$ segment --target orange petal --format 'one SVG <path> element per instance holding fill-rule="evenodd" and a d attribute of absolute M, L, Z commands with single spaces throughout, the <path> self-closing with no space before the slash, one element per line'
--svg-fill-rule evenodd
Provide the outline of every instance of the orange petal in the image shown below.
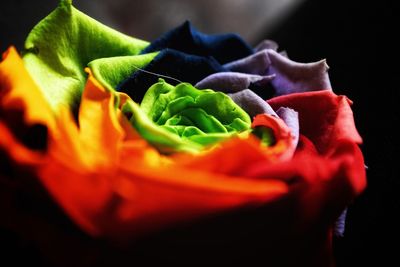
<path fill-rule="evenodd" d="M 24 111 L 24 120 L 29 125 L 38 124 L 42 124 L 54 131 L 55 122 L 52 110 L 44 98 L 39 89 L 30 76 L 25 68 L 22 60 L 14 47 L 10 47 L 3 55 L 3 60 L 0 64 L 0 105 L 4 110 L 18 109 Z"/>
<path fill-rule="evenodd" d="M 40 169 L 40 177 L 47 188 L 72 218 L 87 231 L 94 235 L 115 235 L 128 232 L 141 233 L 172 223 L 244 205 L 258 205 L 277 198 L 288 191 L 287 185 L 282 181 L 266 179 L 262 180 L 248 180 L 244 177 L 232 177 L 227 175 L 229 170 L 214 173 L 206 165 L 207 158 L 201 158 L 204 162 L 204 166 L 193 167 L 184 160 L 185 156 L 177 157 L 169 157 L 162 155 L 139 136 L 115 106 L 115 96 L 100 85 L 89 72 L 89 78 L 82 97 L 79 115 L 79 129 L 68 111 L 61 111 L 58 119 L 59 135 L 53 139 L 49 148 L 50 153 L 47 164 Z M 252 152 L 256 152 L 258 143 L 254 141 L 238 140 L 220 150 L 230 154 L 238 145 L 245 147 Z M 263 160 L 265 156 L 261 153 L 253 154 Z M 124 96 L 120 95 L 122 102 Z"/>
<path fill-rule="evenodd" d="M 8 128 L 5 124 L 0 121 L 0 150 L 5 149 L 10 157 L 16 162 L 23 164 L 35 165 L 43 162 L 43 155 L 40 153 L 32 151 L 23 145 L 15 138 L 13 134 Z"/>
<path fill-rule="evenodd" d="M 115 96 L 99 84 L 89 72 L 89 77 L 82 96 L 78 117 L 79 127 L 76 124 L 69 110 L 61 109 L 58 117 L 57 124 L 59 131 L 59 135 L 53 137 L 50 148 L 50 153 L 56 158 L 67 163 L 73 161 L 77 171 L 84 171 L 93 170 L 100 171 L 114 168 L 119 158 L 119 148 L 125 136 L 125 131 L 121 126 L 117 111 L 115 107 Z"/>
<path fill-rule="evenodd" d="M 270 161 L 286 161 L 292 158 L 296 148 L 295 138 L 292 134 L 290 128 L 285 124 L 283 120 L 267 114 L 260 114 L 254 117 L 252 125 L 253 128 L 261 126 L 271 128 L 275 136 L 276 142 L 273 146 L 267 147 L 262 150 L 267 154 Z"/>

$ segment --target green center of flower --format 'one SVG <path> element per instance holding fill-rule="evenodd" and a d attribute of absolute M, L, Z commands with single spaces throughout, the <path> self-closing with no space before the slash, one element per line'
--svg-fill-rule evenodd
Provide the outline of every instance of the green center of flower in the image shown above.
<path fill-rule="evenodd" d="M 160 79 L 160 81 L 149 88 L 142 101 L 140 107 L 132 101 L 128 101 L 123 107 L 123 113 L 129 114 L 130 120 L 133 125 L 143 137 L 163 152 L 184 151 L 197 152 L 205 147 L 243 132 L 247 132 L 251 127 L 251 120 L 248 114 L 223 93 L 210 90 L 199 90 L 187 83 L 182 83 L 176 86 L 173 86 Z"/>

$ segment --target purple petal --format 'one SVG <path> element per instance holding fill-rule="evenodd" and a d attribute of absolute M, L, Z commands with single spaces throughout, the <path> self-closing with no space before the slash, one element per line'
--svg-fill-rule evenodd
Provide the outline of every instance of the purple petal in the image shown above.
<path fill-rule="evenodd" d="M 267 114 L 271 115 L 276 116 L 282 119 L 285 123 L 291 130 L 294 140 L 295 145 L 297 146 L 299 139 L 299 123 L 298 112 L 292 109 L 284 107 L 281 107 L 275 112 L 270 105 L 255 93 L 249 89 L 247 89 L 234 93 L 228 94 L 234 102 L 240 106 L 244 110 L 248 113 L 251 118 L 259 114 Z"/>
<path fill-rule="evenodd" d="M 279 46 L 275 41 L 269 40 L 268 39 L 260 42 L 254 49 L 257 52 L 264 50 L 269 49 L 276 51 L 277 51 Z"/>
<path fill-rule="evenodd" d="M 328 67 L 325 60 L 312 63 L 301 63 L 295 62 L 287 58 L 287 54 L 284 52 L 279 53 L 271 49 L 265 49 L 250 56 L 225 64 L 224 67 L 232 71 L 260 75 L 276 75 L 276 78 L 272 81 L 272 85 L 276 92 L 276 95 L 282 95 L 310 91 L 327 90 L 331 90 L 331 86 L 328 73 Z"/>
<path fill-rule="evenodd" d="M 264 75 L 266 74 L 267 70 L 271 63 L 269 59 L 269 57 L 267 53 L 267 50 L 263 50 L 252 55 L 226 64 L 223 66 L 227 69 L 234 72 L 238 72 L 251 74 Z"/>
<path fill-rule="evenodd" d="M 299 123 L 298 112 L 292 109 L 284 107 L 280 107 L 276 112 L 278 116 L 282 119 L 291 130 L 292 133 L 294 137 L 294 141 L 296 145 L 297 146 L 299 139 Z"/>
<path fill-rule="evenodd" d="M 249 88 L 252 83 L 258 86 L 264 86 L 274 79 L 274 75 L 264 76 L 256 75 L 234 72 L 219 72 L 221 73 L 216 73 L 209 76 L 205 78 L 196 84 L 195 87 L 201 89 L 211 89 L 227 93 L 232 92 L 237 92 Z"/>
<path fill-rule="evenodd" d="M 229 94 L 228 94 L 235 103 L 237 104 L 244 110 L 248 113 L 250 117 L 253 117 L 259 114 L 266 114 L 264 113 L 271 115 L 278 116 L 269 104 L 255 93 L 249 89 L 246 89 L 235 93 Z"/>
<path fill-rule="evenodd" d="M 289 58 L 288 54 L 286 50 L 282 50 L 284 51 L 281 51 L 278 53 L 284 57 Z"/>
<path fill-rule="evenodd" d="M 347 208 L 343 210 L 343 211 L 339 217 L 336 221 L 334 227 L 334 235 L 337 237 L 343 237 L 344 235 L 345 229 L 345 225 L 347 213 Z"/>
<path fill-rule="evenodd" d="M 269 75 L 275 74 L 276 76 L 272 83 L 277 95 L 283 95 L 300 92 L 324 90 L 332 90 L 327 70 L 329 70 L 325 60 L 313 63 L 297 63 L 287 58 L 272 50 L 267 50 L 271 64 L 267 72 Z"/>

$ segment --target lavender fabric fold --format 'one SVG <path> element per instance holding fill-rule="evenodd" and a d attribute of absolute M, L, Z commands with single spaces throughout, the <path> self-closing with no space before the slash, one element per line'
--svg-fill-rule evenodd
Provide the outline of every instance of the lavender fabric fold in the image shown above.
<path fill-rule="evenodd" d="M 295 141 L 296 146 L 297 146 L 299 139 L 300 132 L 299 119 L 298 112 L 290 108 L 284 107 L 280 107 L 276 112 L 278 116 L 282 119 L 291 130 Z"/>
<path fill-rule="evenodd" d="M 268 50 L 262 50 L 250 56 L 225 64 L 224 63 L 224 67 L 230 71 L 237 72 L 259 75 L 266 75 L 268 69 L 271 64 L 267 51 Z"/>
<path fill-rule="evenodd" d="M 275 75 L 264 76 L 235 72 L 219 72 L 211 75 L 198 82 L 194 87 L 201 89 L 211 89 L 228 93 L 237 92 L 246 89 L 250 88 L 251 85 L 256 85 L 260 87 L 264 87 L 271 82 L 270 81 L 274 79 Z"/>
<path fill-rule="evenodd" d="M 290 60 L 285 56 L 271 49 L 264 49 L 250 56 L 225 64 L 224 67 L 230 71 L 237 72 L 241 72 L 256 75 L 270 76 L 275 74 L 275 78 L 271 80 L 271 84 L 275 91 L 275 96 L 301 92 L 324 90 L 332 90 L 328 74 L 328 67 L 325 60 L 312 63 L 300 63 Z M 204 79 L 209 82 L 211 76 Z M 223 83 L 219 77 L 218 84 Z M 264 47 L 271 46 L 269 43 L 268 45 L 264 45 Z"/>
<path fill-rule="evenodd" d="M 347 208 L 343 210 L 343 211 L 339 217 L 336 221 L 334 227 L 334 235 L 337 237 L 343 237 L 344 235 L 346 222 L 347 212 Z"/>
<path fill-rule="evenodd" d="M 279 51 L 278 50 L 279 45 L 274 41 L 272 40 L 266 39 L 262 41 L 254 48 L 255 53 L 266 49 L 270 49 L 275 51 Z"/>
<path fill-rule="evenodd" d="M 240 107 L 248 113 L 250 117 L 254 117 L 258 114 L 267 114 L 271 115 L 278 116 L 276 113 L 268 103 L 255 93 L 249 89 L 245 89 L 235 93 L 229 94 L 228 94 L 234 102 L 240 106 Z"/>
<path fill-rule="evenodd" d="M 295 62 L 272 50 L 266 50 L 271 64 L 267 72 L 268 75 L 276 74 L 276 78 L 271 82 L 276 91 L 276 95 L 283 95 L 309 91 L 328 90 L 332 90 L 328 74 L 328 66 L 324 60 L 312 63 L 301 63 Z"/>
<path fill-rule="evenodd" d="M 254 51 L 238 34 L 229 34 L 209 35 L 199 32 L 192 26 L 190 22 L 187 21 L 180 26 L 166 33 L 162 36 L 154 41 L 140 53 L 146 53 L 158 51 L 167 48 L 169 48 L 184 52 L 189 54 L 201 56 L 212 56 L 219 62 L 222 64 L 238 59 L 251 55 Z"/>
<path fill-rule="evenodd" d="M 269 104 L 259 96 L 255 93 L 249 89 L 247 89 L 234 93 L 228 94 L 234 102 L 238 105 L 250 115 L 250 117 L 254 117 L 258 114 L 267 114 L 271 115 L 276 116 L 282 119 L 291 130 L 296 145 L 298 144 L 299 138 L 299 121 L 298 112 L 292 109 L 285 107 L 281 107 L 275 112 Z"/>

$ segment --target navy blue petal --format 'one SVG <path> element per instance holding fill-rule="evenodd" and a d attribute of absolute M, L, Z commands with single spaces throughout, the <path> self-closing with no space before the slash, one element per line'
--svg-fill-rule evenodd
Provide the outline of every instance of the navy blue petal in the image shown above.
<path fill-rule="evenodd" d="M 219 63 L 223 64 L 251 55 L 253 50 L 241 37 L 236 34 L 229 34 L 209 35 L 199 32 L 192 26 L 190 22 L 187 21 L 180 26 L 166 33 L 162 36 L 154 41 L 140 53 L 150 53 L 151 52 L 160 51 L 165 48 L 169 48 L 190 54 L 201 56 L 213 56 Z"/>

